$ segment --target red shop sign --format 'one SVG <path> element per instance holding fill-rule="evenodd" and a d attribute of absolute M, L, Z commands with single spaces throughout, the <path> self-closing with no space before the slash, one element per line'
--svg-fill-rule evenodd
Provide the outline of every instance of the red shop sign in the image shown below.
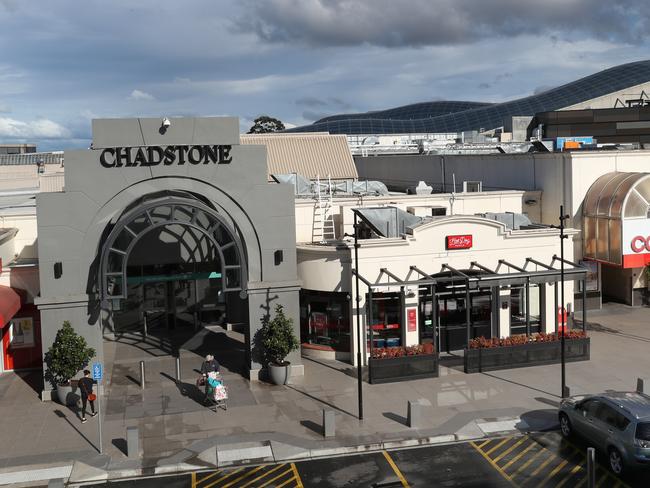
<path fill-rule="evenodd" d="M 473 243 L 473 239 L 472 235 L 454 235 L 450 236 L 446 236 L 446 249 L 450 250 L 455 249 L 468 249 L 472 248 Z"/>
<path fill-rule="evenodd" d="M 416 308 L 410 308 L 408 309 L 407 310 L 407 328 L 408 332 L 415 332 L 416 330 L 416 317 L 417 315 Z"/>

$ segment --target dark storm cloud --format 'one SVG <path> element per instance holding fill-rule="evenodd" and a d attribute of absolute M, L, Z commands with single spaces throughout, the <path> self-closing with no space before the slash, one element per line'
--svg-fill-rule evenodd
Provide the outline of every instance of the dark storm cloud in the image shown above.
<path fill-rule="evenodd" d="M 492 37 L 511 37 L 523 34 L 539 34 L 545 32 L 562 32 L 569 35 L 639 43 L 648 38 L 650 29 L 650 11 L 645 0 L 548 0 L 542 3 L 535 0 L 413 0 L 407 3 L 390 0 L 244 0 L 246 14 L 239 17 L 235 24 L 240 31 L 255 32 L 260 39 L 273 42 L 302 42 L 312 45 L 335 46 L 368 44 L 387 47 L 445 45 L 465 44 Z"/>
<path fill-rule="evenodd" d="M 298 105 L 309 107 L 320 107 L 327 106 L 330 104 L 326 101 L 315 97 L 304 97 L 297 99 L 295 103 Z"/>

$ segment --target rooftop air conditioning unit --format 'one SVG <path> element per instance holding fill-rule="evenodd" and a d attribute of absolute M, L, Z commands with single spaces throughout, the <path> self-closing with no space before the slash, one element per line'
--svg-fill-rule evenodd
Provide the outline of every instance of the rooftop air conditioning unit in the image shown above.
<path fill-rule="evenodd" d="M 480 181 L 464 181 L 463 184 L 463 191 L 464 193 L 473 192 L 482 192 L 482 182 Z"/>

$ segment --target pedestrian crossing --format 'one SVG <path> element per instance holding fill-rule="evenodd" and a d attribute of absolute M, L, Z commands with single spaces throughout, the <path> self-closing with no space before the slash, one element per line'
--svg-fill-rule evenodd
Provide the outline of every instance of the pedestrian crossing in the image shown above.
<path fill-rule="evenodd" d="M 587 479 L 586 464 L 586 454 L 571 443 L 557 436 L 528 435 L 489 439 L 484 441 L 471 442 L 472 446 L 506 479 L 516 488 L 544 487 L 551 488 L 586 488 Z M 630 487 L 602 466 L 598 465 L 596 469 L 596 487 L 628 488 Z"/>

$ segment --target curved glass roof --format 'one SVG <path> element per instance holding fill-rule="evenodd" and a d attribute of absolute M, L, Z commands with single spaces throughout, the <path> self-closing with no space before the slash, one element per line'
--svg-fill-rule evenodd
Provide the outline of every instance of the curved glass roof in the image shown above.
<path fill-rule="evenodd" d="M 292 128 L 284 132 L 307 132 L 322 131 L 339 134 L 440 133 L 451 133 L 483 129 L 488 130 L 503 126 L 505 118 L 516 116 L 533 116 L 537 113 L 561 109 L 614 92 L 650 81 L 650 59 L 617 66 L 535 95 L 497 104 L 479 104 L 474 107 L 472 102 L 429 102 L 362 114 L 344 114 L 327 117 L 309 125 Z M 439 113 L 449 109 L 449 113 Z M 437 105 L 444 103 L 449 105 Z"/>
<path fill-rule="evenodd" d="M 597 179 L 588 190 L 583 204 L 583 216 L 620 219 L 640 217 L 650 217 L 650 173 L 636 173 L 612 172 L 604 175 Z"/>

